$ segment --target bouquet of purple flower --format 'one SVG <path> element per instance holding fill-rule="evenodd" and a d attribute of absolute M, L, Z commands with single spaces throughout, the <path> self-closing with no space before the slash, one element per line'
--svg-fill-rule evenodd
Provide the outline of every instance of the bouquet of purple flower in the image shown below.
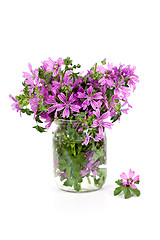
<path fill-rule="evenodd" d="M 91 174 L 94 178 L 94 184 L 100 184 L 100 179 L 97 179 L 99 166 L 103 163 L 102 157 L 95 157 L 98 151 L 104 147 L 104 128 L 111 129 L 115 121 L 120 119 L 122 112 L 126 114 L 131 106 L 128 101 L 132 89 L 135 90 L 138 77 L 135 73 L 135 67 L 121 65 L 117 67 L 110 63 L 106 64 L 106 59 L 103 60 L 101 65 L 96 64 L 85 74 L 78 71 L 81 64 L 73 65 L 71 60 L 68 56 L 66 59 L 59 58 L 56 62 L 50 58 L 46 61 L 41 62 L 43 65 L 33 71 L 31 64 L 28 65 L 30 73 L 23 72 L 24 82 L 22 83 L 23 89 L 20 94 L 14 98 L 11 94 L 10 97 L 14 102 L 12 106 L 17 112 L 24 113 L 28 115 L 32 114 L 37 126 L 33 127 L 40 132 L 44 132 L 51 127 L 53 122 L 63 119 L 74 123 L 72 127 L 68 125 L 66 133 L 61 123 L 61 128 L 56 134 L 56 138 L 62 136 L 62 127 L 63 129 L 63 136 L 66 141 L 72 140 L 72 146 L 55 143 L 57 151 L 55 158 L 58 159 L 56 167 L 59 175 L 65 186 L 73 186 L 76 191 L 81 190 L 80 183 L 82 182 L 82 178 Z M 67 170 L 66 158 L 59 155 L 61 149 L 67 149 L 67 153 L 74 157 L 80 154 L 81 158 L 78 162 L 79 165 L 70 167 L 71 171 Z M 75 136 L 81 138 L 81 143 L 75 148 L 74 144 Z M 60 163 L 60 159 L 64 159 L 63 163 Z M 90 151 L 90 156 L 85 155 Z M 90 145 L 92 142 L 92 150 Z M 101 178 L 102 172 L 99 175 Z M 76 176 L 79 176 L 78 181 Z M 46 124 L 41 126 L 44 122 Z M 70 147 L 71 151 L 68 150 Z M 62 155 L 64 155 L 64 150 Z"/>

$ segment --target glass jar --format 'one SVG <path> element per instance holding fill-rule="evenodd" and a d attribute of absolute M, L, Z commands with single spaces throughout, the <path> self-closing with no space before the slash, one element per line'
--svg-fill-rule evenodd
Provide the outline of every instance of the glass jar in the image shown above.
<path fill-rule="evenodd" d="M 92 139 L 91 138 L 87 145 L 83 144 L 85 140 L 87 131 L 82 133 L 81 128 L 81 122 L 74 120 L 58 120 L 54 122 L 55 126 L 55 130 L 52 134 L 53 140 L 53 149 L 54 167 L 54 171 L 55 179 L 59 187 L 63 190 L 73 192 L 85 192 L 92 191 L 100 189 L 103 185 L 105 181 L 106 177 L 106 165 L 107 161 L 106 148 L 106 135 L 104 130 L 104 135 L 101 141 L 97 142 Z"/>

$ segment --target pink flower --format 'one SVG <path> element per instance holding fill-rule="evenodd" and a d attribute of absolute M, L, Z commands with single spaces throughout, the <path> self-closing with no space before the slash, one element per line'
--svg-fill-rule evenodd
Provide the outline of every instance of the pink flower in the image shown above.
<path fill-rule="evenodd" d="M 15 102 L 10 106 L 12 106 L 12 110 L 16 110 L 18 112 L 19 110 L 20 114 L 21 117 L 21 108 L 19 106 L 18 100 L 16 100 L 10 93 L 9 98 L 13 100 Z"/>
<path fill-rule="evenodd" d="M 33 72 L 32 66 L 29 62 L 28 66 L 31 73 L 29 73 L 23 72 L 23 77 L 26 78 L 25 82 L 28 86 L 29 84 L 28 88 L 30 93 L 30 97 L 32 92 L 33 94 L 33 91 L 34 87 L 39 85 L 38 73 L 39 75 L 38 69 L 35 69 Z"/>
<path fill-rule="evenodd" d="M 98 173 L 96 169 L 94 168 L 96 168 L 100 165 L 100 161 L 96 162 L 94 162 L 94 158 L 92 157 L 88 159 L 88 161 L 87 165 L 83 166 L 87 169 L 84 170 L 81 170 L 82 177 L 86 176 L 89 172 L 93 172 L 92 173 L 94 177 L 98 175 Z"/>
<path fill-rule="evenodd" d="M 130 169 L 129 172 L 129 179 L 126 174 L 126 173 L 123 172 L 120 176 L 121 178 L 125 180 L 125 181 L 122 182 L 123 185 L 132 187 L 132 188 L 136 189 L 137 188 L 135 184 L 134 183 L 138 181 L 139 181 L 139 175 L 137 175 L 137 176 L 133 178 L 133 177 L 135 174 L 135 172 Z"/>
<path fill-rule="evenodd" d="M 115 86 L 115 84 L 113 80 L 110 78 L 104 77 L 102 78 L 97 82 L 100 83 L 102 84 L 100 85 L 105 85 L 106 83 L 107 87 L 110 87 Z"/>
<path fill-rule="evenodd" d="M 64 63 L 63 59 L 61 58 L 60 57 L 57 61 L 53 61 L 49 56 L 49 59 L 46 61 L 41 62 L 43 63 L 43 68 L 46 70 L 44 71 L 53 72 L 53 77 L 57 76 L 59 74 L 59 70 L 58 68 L 62 66 Z"/>
<path fill-rule="evenodd" d="M 108 111 L 100 116 L 100 112 L 99 109 L 96 109 L 96 111 L 94 111 L 94 115 L 95 114 L 97 119 L 93 121 L 93 125 L 92 123 L 91 127 L 98 127 L 99 129 L 99 134 L 101 135 L 103 133 L 103 129 L 102 126 L 107 128 L 112 129 L 110 128 L 114 125 L 111 123 L 107 122 L 103 122 L 103 120 L 104 120 L 110 116 L 110 112 Z"/>
<path fill-rule="evenodd" d="M 67 100 L 65 95 L 62 93 L 61 92 L 58 96 L 58 98 L 64 103 L 62 104 L 58 104 L 56 105 L 57 111 L 59 111 L 63 109 L 64 109 L 62 116 L 64 119 L 65 117 L 68 118 L 70 113 L 69 114 L 69 109 L 71 109 L 71 111 L 75 112 L 79 112 L 80 107 L 81 108 L 79 105 L 73 104 L 72 103 L 76 101 L 76 97 L 75 99 L 73 92 L 69 98 L 69 100 Z"/>
<path fill-rule="evenodd" d="M 92 99 L 102 99 L 103 97 L 102 98 L 102 94 L 101 92 L 95 93 L 97 94 L 92 95 L 93 88 L 91 85 L 87 90 L 87 94 L 80 92 L 78 92 L 78 98 L 87 98 L 82 104 L 83 110 L 84 110 L 91 104 L 92 107 L 95 111 L 97 107 L 98 107 L 96 101 Z"/>
<path fill-rule="evenodd" d="M 31 106 L 31 108 L 34 112 L 34 116 L 33 119 L 35 119 L 37 110 L 38 108 L 38 101 L 41 99 L 39 98 L 36 97 L 29 99 L 29 102 Z"/>
<path fill-rule="evenodd" d="M 88 145 L 90 137 L 88 133 L 87 134 L 85 140 L 82 144 L 83 145 Z"/>
<path fill-rule="evenodd" d="M 55 110 L 57 106 L 57 103 L 55 99 L 55 96 L 51 96 L 51 95 L 46 99 L 46 103 L 48 104 L 52 104 L 53 105 L 49 107 L 48 110 L 48 114 L 49 114 Z M 58 117 L 56 116 L 57 112 L 55 112 L 55 118 Z"/>

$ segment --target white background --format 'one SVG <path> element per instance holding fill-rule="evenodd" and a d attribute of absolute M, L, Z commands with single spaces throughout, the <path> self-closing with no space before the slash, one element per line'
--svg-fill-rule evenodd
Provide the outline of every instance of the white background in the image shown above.
<path fill-rule="evenodd" d="M 1 34 L 0 41 L 1 115 L 1 134 L 0 181 L 0 240 L 18 240 L 89 239 L 147 239 L 159 239 L 159 216 L 160 212 L 159 203 L 160 199 L 159 188 L 160 135 L 159 112 L 160 62 L 160 27 L 159 1 L 138 0 L 84 1 L 24 0 L 6 1 L 1 2 L 0 11 Z M 28 62 L 32 62 L 33 68 L 39 67 L 42 61 L 51 57 L 55 60 L 59 57 L 64 58 L 69 55 L 75 64 L 80 63 L 83 69 L 90 68 L 96 61 L 100 62 L 105 56 L 108 62 L 112 62 L 117 65 L 121 63 L 136 65 L 136 72 L 141 78 L 136 90 L 130 98 L 130 103 L 133 107 L 127 115 L 123 115 L 120 123 L 116 123 L 113 129 L 108 132 L 108 174 L 105 186 L 100 190 L 96 192 L 80 194 L 69 193 L 59 190 L 54 181 L 53 174 L 51 130 L 47 133 L 41 134 L 32 128 L 34 124 L 32 117 L 22 116 L 11 110 L 11 102 L 8 97 L 9 93 L 16 95 L 22 88 L 22 71 L 28 71 Z M 124 170 L 128 172 L 130 168 L 140 175 L 141 181 L 139 187 L 142 195 L 138 198 L 134 197 L 126 200 L 119 196 L 113 197 L 113 191 L 116 186 L 115 181 Z"/>

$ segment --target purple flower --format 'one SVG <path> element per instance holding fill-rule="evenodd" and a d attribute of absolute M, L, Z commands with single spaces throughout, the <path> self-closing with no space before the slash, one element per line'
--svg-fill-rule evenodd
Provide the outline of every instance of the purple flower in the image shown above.
<path fill-rule="evenodd" d="M 54 111 L 57 107 L 58 104 L 57 103 L 55 99 L 55 96 L 50 95 L 46 100 L 47 105 L 48 104 L 52 104 L 53 105 L 49 107 L 48 110 L 48 114 L 49 114 Z M 55 116 L 57 113 L 56 111 Z M 57 117 L 56 115 L 55 118 Z"/>
<path fill-rule="evenodd" d="M 12 110 L 17 110 L 15 111 L 20 112 L 20 117 L 21 115 L 21 108 L 19 106 L 18 100 L 16 100 L 10 93 L 9 98 L 13 100 L 15 102 L 10 106 L 12 106 Z"/>
<path fill-rule="evenodd" d="M 73 84 L 73 78 L 70 78 L 70 74 L 73 72 L 70 71 L 66 71 L 64 77 L 63 76 L 63 81 L 62 85 L 65 86 L 70 86 L 68 85 L 72 86 Z M 60 81 L 62 78 L 62 76 L 60 76 Z"/>
<path fill-rule="evenodd" d="M 107 109 L 108 107 L 108 103 L 106 93 L 106 86 L 102 86 L 101 89 L 103 97 L 103 100 L 102 100 L 104 103 L 105 105 Z M 101 106 L 100 107 L 101 109 Z"/>
<path fill-rule="evenodd" d="M 43 63 L 43 64 L 42 68 L 46 71 L 51 72 L 53 72 L 53 77 L 57 76 L 59 74 L 59 70 L 58 68 L 62 66 L 64 63 L 62 59 L 63 58 L 59 58 L 57 61 L 53 61 L 49 56 L 49 59 L 46 61 L 41 62 Z"/>
<path fill-rule="evenodd" d="M 23 72 L 23 77 L 26 78 L 25 82 L 28 86 L 29 84 L 28 88 L 30 93 L 30 97 L 32 92 L 33 94 L 33 90 L 36 85 L 37 87 L 39 83 L 38 74 L 39 74 L 38 69 L 35 69 L 33 72 L 32 66 L 29 62 L 28 66 L 31 73 L 29 73 Z"/>
<path fill-rule="evenodd" d="M 38 102 L 40 99 L 41 98 L 37 98 L 35 95 L 35 97 L 30 99 L 29 102 L 31 106 L 31 108 L 34 112 L 34 116 L 33 119 L 35 119 L 37 110 L 38 108 Z"/>
<path fill-rule="evenodd" d="M 52 81 L 52 85 L 51 87 L 52 93 L 56 96 L 59 92 L 59 88 L 60 90 L 61 84 L 60 83 L 56 81 Z"/>
<path fill-rule="evenodd" d="M 43 122 L 47 123 L 45 126 L 46 129 L 49 129 L 52 123 L 52 119 L 48 114 L 48 112 L 44 112 L 40 114 L 40 117 L 46 120 Z"/>
<path fill-rule="evenodd" d="M 82 104 L 83 110 L 84 110 L 91 104 L 92 107 L 95 111 L 97 107 L 97 104 L 95 100 L 92 99 L 102 99 L 103 97 L 102 98 L 102 94 L 101 92 L 95 93 L 97 94 L 92 95 L 93 88 L 91 85 L 87 90 L 87 94 L 80 92 L 78 92 L 78 98 L 87 98 Z"/>
<path fill-rule="evenodd" d="M 103 67 L 105 66 L 100 65 L 98 66 L 97 67 L 97 71 L 99 71 L 101 73 L 105 74 L 107 70 Z M 104 60 L 105 60 L 105 59 L 104 58 Z"/>
<path fill-rule="evenodd" d="M 64 119 L 65 117 L 68 118 L 69 116 L 69 109 L 71 109 L 71 111 L 75 112 L 79 112 L 79 109 L 82 108 L 78 105 L 74 104 L 71 104 L 76 101 L 76 97 L 75 99 L 73 92 L 69 98 L 69 99 L 67 102 L 66 96 L 62 93 L 61 92 L 58 96 L 58 98 L 64 103 L 62 104 L 58 104 L 56 105 L 57 111 L 59 111 L 63 109 L 64 109 L 62 116 Z"/>
<path fill-rule="evenodd" d="M 81 144 L 84 145 L 88 145 L 90 137 L 88 133 L 86 135 L 85 141 Z"/>
<path fill-rule="evenodd" d="M 110 112 L 109 111 L 105 113 L 100 116 L 100 111 L 97 109 L 98 110 L 94 111 L 94 115 L 95 114 L 97 119 L 93 121 L 93 125 L 92 123 L 91 127 L 98 127 L 99 129 L 99 134 L 102 134 L 103 133 L 103 129 L 102 126 L 107 128 L 112 129 L 110 128 L 114 125 L 111 123 L 107 122 L 103 122 L 103 120 L 104 120 L 110 116 Z"/>
<path fill-rule="evenodd" d="M 98 175 L 98 173 L 96 169 L 94 168 L 96 168 L 100 165 L 100 161 L 94 163 L 94 158 L 92 157 L 88 159 L 88 161 L 87 165 L 83 166 L 87 169 L 84 170 L 81 170 L 82 177 L 86 176 L 89 172 L 92 172 L 94 177 Z"/>
<path fill-rule="evenodd" d="M 99 83 L 101 83 L 101 85 L 107 85 L 105 86 L 109 87 L 115 86 L 115 84 L 113 80 L 109 77 L 110 78 L 106 77 L 101 78 L 98 82 Z"/>
<path fill-rule="evenodd" d="M 132 188 L 136 189 L 137 188 L 135 184 L 134 183 L 138 181 L 139 181 L 139 175 L 137 175 L 137 176 L 133 178 L 133 177 L 135 174 L 135 172 L 130 169 L 129 172 L 129 179 L 126 174 L 126 173 L 123 172 L 120 176 L 121 178 L 125 180 L 125 181 L 122 182 L 123 185 L 132 187 Z"/>
<path fill-rule="evenodd" d="M 63 180 L 64 179 L 67 178 L 66 173 L 67 172 L 63 172 L 58 169 L 56 173 L 56 176 L 61 176 Z"/>

